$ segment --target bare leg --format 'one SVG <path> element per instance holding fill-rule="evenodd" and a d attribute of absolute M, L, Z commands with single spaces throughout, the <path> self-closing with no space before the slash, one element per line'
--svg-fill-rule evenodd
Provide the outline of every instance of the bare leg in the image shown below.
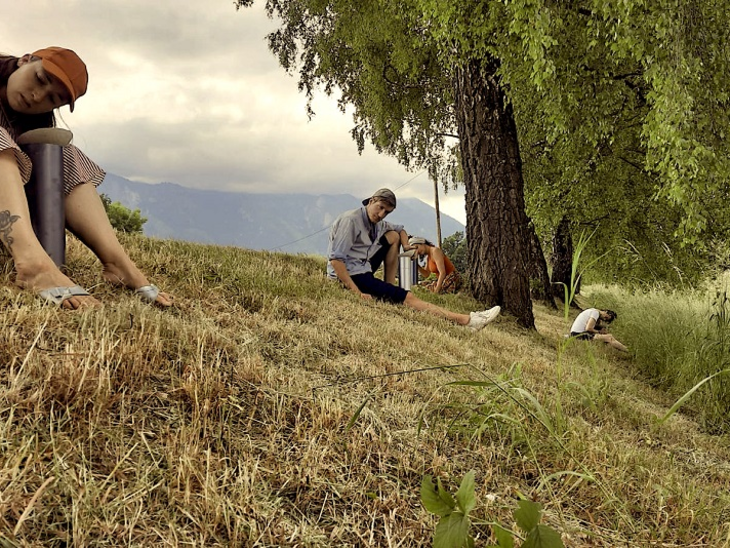
<path fill-rule="evenodd" d="M 67 228 L 77 236 L 99 259 L 103 266 L 103 277 L 109 282 L 116 285 L 122 285 L 134 289 L 149 285 L 149 281 L 133 262 L 121 246 L 111 225 L 103 205 L 95 187 L 91 184 L 80 184 L 65 199 Z M 155 302 L 163 306 L 172 306 L 172 297 L 166 293 L 160 292 Z"/>
<path fill-rule="evenodd" d="M 409 291 L 404 302 L 405 305 L 416 310 L 428 312 L 429 313 L 449 320 L 460 325 L 468 325 L 470 320 L 470 316 L 453 312 L 424 301 L 418 298 Z"/>
<path fill-rule="evenodd" d="M 2 185 L 0 193 L 0 238 L 12 257 L 16 272 L 16 283 L 19 287 L 36 291 L 57 287 L 70 287 L 76 285 L 73 281 L 61 272 L 42 247 L 32 228 L 26 196 L 14 152 L 10 150 L 0 151 L 0 181 Z M 97 300 L 90 296 L 74 296 L 64 301 L 62 306 L 70 309 L 99 304 Z"/>
<path fill-rule="evenodd" d="M 624 352 L 628 352 L 628 348 L 618 341 L 613 335 L 609 334 L 597 334 L 594 336 L 594 340 L 598 340 L 603 342 L 611 346 L 616 349 Z"/>
<path fill-rule="evenodd" d="M 400 234 L 394 231 L 390 231 L 385 234 L 386 240 L 391 244 L 384 261 L 384 281 L 393 285 L 395 285 L 396 275 L 398 271 L 398 267 L 400 248 Z"/>

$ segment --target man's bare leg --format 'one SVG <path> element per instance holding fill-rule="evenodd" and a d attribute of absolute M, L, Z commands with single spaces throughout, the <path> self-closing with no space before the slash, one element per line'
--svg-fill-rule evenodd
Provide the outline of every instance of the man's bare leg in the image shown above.
<path fill-rule="evenodd" d="M 453 312 L 422 300 L 418 298 L 409 291 L 403 304 L 419 311 L 423 311 L 449 320 L 463 326 L 468 325 L 470 321 L 470 316 Z"/>
<path fill-rule="evenodd" d="M 383 266 L 384 270 L 384 281 L 393 285 L 396 283 L 396 274 L 398 273 L 399 265 L 400 243 L 400 234 L 394 231 L 390 231 L 385 234 L 387 241 L 391 244 L 385 258 Z"/>

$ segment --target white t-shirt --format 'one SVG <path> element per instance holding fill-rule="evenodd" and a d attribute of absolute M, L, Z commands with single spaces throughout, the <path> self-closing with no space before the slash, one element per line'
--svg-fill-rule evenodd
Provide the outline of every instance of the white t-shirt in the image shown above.
<path fill-rule="evenodd" d="M 600 311 L 594 308 L 590 308 L 581 312 L 576 318 L 572 325 L 571 329 L 571 333 L 582 333 L 587 331 L 587 327 L 588 321 L 592 318 L 598 322 L 600 315 Z"/>

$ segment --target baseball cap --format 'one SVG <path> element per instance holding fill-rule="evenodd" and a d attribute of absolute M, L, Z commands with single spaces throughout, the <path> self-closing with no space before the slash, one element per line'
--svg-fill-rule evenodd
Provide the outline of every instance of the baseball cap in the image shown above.
<path fill-rule="evenodd" d="M 44 70 L 45 70 L 60 81 L 68 91 L 70 96 L 70 111 L 74 110 L 75 100 L 85 94 L 87 90 L 88 78 L 88 73 L 85 64 L 74 51 L 65 48 L 52 46 L 35 51 L 32 55 L 41 59 Z"/>
<path fill-rule="evenodd" d="M 372 198 L 379 198 L 387 202 L 394 208 L 396 207 L 396 196 L 391 190 L 386 188 L 383 188 L 376 191 L 371 197 L 364 200 L 362 202 L 363 205 L 367 205 Z"/>

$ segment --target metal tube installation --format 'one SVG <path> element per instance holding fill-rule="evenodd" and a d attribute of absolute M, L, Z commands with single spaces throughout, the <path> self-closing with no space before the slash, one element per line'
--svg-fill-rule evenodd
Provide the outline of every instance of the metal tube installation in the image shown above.
<path fill-rule="evenodd" d="M 417 261 L 407 256 L 399 256 L 399 277 L 398 275 L 399 286 L 403 289 L 410 290 L 412 286 L 418 285 L 418 268 Z"/>
<path fill-rule="evenodd" d="M 30 180 L 25 186 L 32 226 L 37 237 L 42 246 L 57 266 L 62 267 L 65 263 L 65 218 L 63 180 L 63 147 L 56 144 L 42 143 L 30 143 L 21 145 L 22 150 L 29 156 L 32 163 L 32 172 Z"/>

